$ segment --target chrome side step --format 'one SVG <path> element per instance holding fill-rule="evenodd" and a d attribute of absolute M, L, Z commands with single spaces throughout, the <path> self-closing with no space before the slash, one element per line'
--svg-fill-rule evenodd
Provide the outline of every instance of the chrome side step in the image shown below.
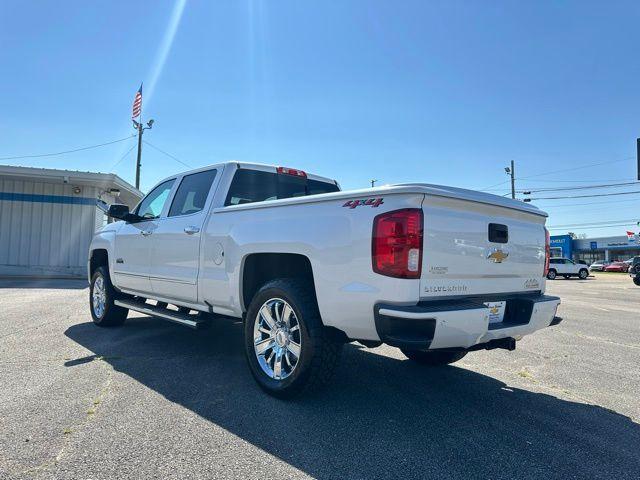
<path fill-rule="evenodd" d="M 115 305 L 148 315 L 157 317 L 187 326 L 191 328 L 197 329 L 208 323 L 208 321 L 198 315 L 191 315 L 187 313 L 171 310 L 168 309 L 162 306 L 155 306 L 147 304 L 143 301 L 131 300 L 125 300 L 117 299 L 113 301 Z"/>

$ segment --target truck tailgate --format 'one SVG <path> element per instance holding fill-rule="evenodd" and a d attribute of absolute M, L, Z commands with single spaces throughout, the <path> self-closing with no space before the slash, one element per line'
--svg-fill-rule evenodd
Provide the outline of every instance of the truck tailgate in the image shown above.
<path fill-rule="evenodd" d="M 544 214 L 498 204 L 437 196 L 426 195 L 423 203 L 424 223 L 424 242 L 420 288 L 422 298 L 453 296 L 486 295 L 526 292 L 533 293 L 544 289 L 545 237 L 544 223 L 546 218 Z"/>

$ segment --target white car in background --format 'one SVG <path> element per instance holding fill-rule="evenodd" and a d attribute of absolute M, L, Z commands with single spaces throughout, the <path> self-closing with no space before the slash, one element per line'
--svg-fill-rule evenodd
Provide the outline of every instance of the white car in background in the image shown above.
<path fill-rule="evenodd" d="M 604 271 L 605 267 L 609 265 L 610 262 L 605 261 L 601 260 L 602 261 L 597 261 L 591 264 L 589 268 L 590 271 L 600 271 L 600 272 Z"/>
<path fill-rule="evenodd" d="M 558 276 L 562 276 L 566 279 L 573 277 L 578 277 L 583 280 L 587 278 L 589 274 L 589 271 L 586 265 L 576 263 L 570 259 L 564 258 L 551 258 L 549 262 L 550 263 L 547 278 L 551 280 L 555 279 Z"/>

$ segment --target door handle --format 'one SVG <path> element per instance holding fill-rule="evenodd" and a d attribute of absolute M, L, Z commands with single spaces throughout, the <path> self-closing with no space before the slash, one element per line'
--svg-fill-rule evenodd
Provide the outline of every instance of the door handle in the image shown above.
<path fill-rule="evenodd" d="M 189 235 L 192 235 L 199 232 L 200 230 L 201 229 L 195 226 L 189 226 L 184 228 L 184 232 Z"/>
<path fill-rule="evenodd" d="M 140 233 L 141 235 L 146 236 L 153 234 L 151 230 L 141 230 Z"/>

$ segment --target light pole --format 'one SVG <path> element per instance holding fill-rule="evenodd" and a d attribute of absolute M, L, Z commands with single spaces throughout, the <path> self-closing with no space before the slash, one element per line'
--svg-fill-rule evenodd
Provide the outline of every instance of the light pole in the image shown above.
<path fill-rule="evenodd" d="M 138 122 L 134 119 L 132 119 L 134 129 L 138 130 L 138 146 L 137 153 L 136 172 L 135 185 L 136 189 L 139 189 L 140 183 L 141 158 L 142 148 L 142 139 L 143 131 L 147 129 L 151 129 L 154 123 L 154 119 L 150 119 L 147 123 L 145 127 L 142 122 Z"/>
<path fill-rule="evenodd" d="M 371 188 L 373 188 L 375 186 L 375 182 L 379 181 L 376 179 L 372 179 L 370 180 L 371 184 Z"/>
<path fill-rule="evenodd" d="M 513 160 L 511 162 L 511 166 L 509 167 L 505 167 L 505 171 L 511 178 L 511 195 L 512 199 L 515 199 L 515 164 Z"/>

